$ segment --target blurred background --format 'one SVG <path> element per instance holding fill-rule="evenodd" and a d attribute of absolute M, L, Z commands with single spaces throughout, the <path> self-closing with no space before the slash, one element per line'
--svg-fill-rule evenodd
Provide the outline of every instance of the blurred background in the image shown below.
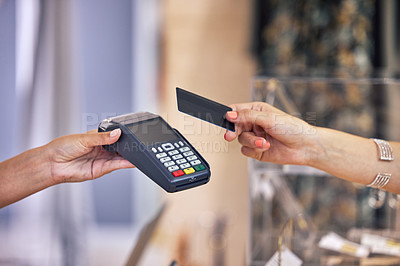
<path fill-rule="evenodd" d="M 314 174 L 303 178 L 304 171 L 291 170 L 287 176 L 283 169 L 272 166 L 258 166 L 241 155 L 238 143 L 226 143 L 223 139 L 224 130 L 179 113 L 176 108 L 175 87 L 181 87 L 224 104 L 260 100 L 270 102 L 265 96 L 272 77 L 287 90 L 287 96 L 292 99 L 298 114 L 313 113 L 310 122 L 362 135 L 400 139 L 398 70 L 400 65 L 399 28 L 399 1 L 346 0 L 329 3 L 321 0 L 296 1 L 254 0 L 205 0 L 199 1 L 163 0 L 0 0 L 0 109 L 5 127 L 0 133 L 0 160 L 5 160 L 27 149 L 45 144 L 58 136 L 92 130 L 105 118 L 130 112 L 147 111 L 158 113 L 185 136 L 208 161 L 212 170 L 211 180 L 207 185 L 174 194 L 167 194 L 136 169 L 116 171 L 92 182 L 58 185 L 0 210 L 0 265 L 122 265 L 126 262 L 143 226 L 164 202 L 168 202 L 167 209 L 139 265 L 168 265 L 174 259 L 182 265 L 248 265 L 260 260 L 263 266 L 275 246 L 261 246 L 267 251 L 255 255 L 253 248 L 257 241 L 268 243 L 276 240 L 276 236 L 262 233 L 274 231 L 292 215 L 276 213 L 282 206 L 266 199 L 274 194 L 274 184 L 262 185 L 265 195 L 254 198 L 254 184 L 272 173 L 287 181 L 286 186 L 310 221 L 323 229 L 345 232 L 353 226 L 395 229 L 395 209 L 369 207 L 362 213 L 357 213 L 357 206 L 368 206 L 370 191 Z M 317 194 L 318 189 L 328 187 L 340 192 L 350 204 L 342 203 L 335 208 L 336 193 Z M 258 220 L 261 214 L 276 217 L 275 224 Z M 352 80 L 353 86 L 337 86 L 337 78 Z M 378 89 L 387 85 L 381 77 L 392 80 L 390 88 Z M 309 82 L 315 77 L 319 77 L 317 85 Z M 331 208 L 335 210 L 331 216 L 327 216 Z M 344 217 L 334 220 L 321 218 Z"/>

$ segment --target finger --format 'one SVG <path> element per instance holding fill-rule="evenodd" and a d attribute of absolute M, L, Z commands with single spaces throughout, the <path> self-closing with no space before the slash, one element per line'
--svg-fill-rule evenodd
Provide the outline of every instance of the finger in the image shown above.
<path fill-rule="evenodd" d="M 234 122 L 237 120 L 238 116 L 238 112 L 236 111 L 228 111 L 226 114 L 226 116 L 227 120 L 228 120 L 235 123 L 235 124 L 235 132 L 234 132 L 227 130 L 227 131 L 224 136 L 225 139 L 230 142 L 231 141 L 232 141 L 244 131 L 246 131 L 247 130 L 243 129 L 243 125 L 239 124 L 238 124 Z M 250 130 L 251 128 L 247 129 Z"/>
<path fill-rule="evenodd" d="M 108 132 L 102 132 L 86 134 L 81 134 L 80 136 L 80 140 L 79 140 L 82 145 L 88 148 L 103 145 L 111 144 L 117 141 L 119 138 L 121 134 L 121 129 L 118 128 Z"/>
<path fill-rule="evenodd" d="M 116 153 L 112 152 L 107 152 L 106 150 L 102 149 L 100 153 L 96 156 L 96 160 L 114 161 L 126 161 L 127 164 L 130 168 L 135 167 L 135 166 L 123 157 L 120 155 Z"/>
<path fill-rule="evenodd" d="M 250 109 L 259 111 L 263 111 L 266 109 L 273 107 L 264 102 L 251 102 L 247 103 L 242 103 L 229 105 L 232 109 L 232 111 L 239 111 L 245 109 Z"/>
<path fill-rule="evenodd" d="M 226 140 L 229 142 L 233 141 L 238 136 L 239 136 L 242 130 L 235 124 L 235 131 L 233 132 L 234 131 L 227 130 L 225 134 L 224 135 L 225 140 Z M 231 105 L 230 107 L 231 107 L 233 111 L 228 111 L 225 116 L 228 120 L 233 120 L 237 118 L 237 114 L 235 105 Z"/>
<path fill-rule="evenodd" d="M 96 171 L 95 169 L 94 179 L 95 178 L 97 178 L 116 170 L 129 168 L 133 168 L 136 166 L 134 166 L 128 161 L 124 159 L 118 159 L 116 160 L 110 160 L 106 161 L 100 168 L 102 168 Z"/>
<path fill-rule="evenodd" d="M 124 167 L 122 168 L 136 168 L 136 166 L 131 163 L 131 162 L 127 160 L 123 157 L 119 155 L 115 155 L 117 156 L 114 156 L 113 160 L 125 161 L 120 163 L 122 163 Z"/>
<path fill-rule="evenodd" d="M 235 123 L 235 132 L 227 131 L 225 134 L 224 138 L 228 141 L 232 141 L 237 138 L 236 137 L 241 135 L 243 131 L 252 131 L 252 129 L 253 125 L 250 123 L 245 123 L 247 124 L 242 123 L 238 123 L 239 112 L 237 111 L 228 111 L 226 115 L 227 120 L 232 122 Z"/>
<path fill-rule="evenodd" d="M 251 147 L 242 146 L 241 150 L 242 154 L 248 157 L 253 158 L 259 160 L 261 160 L 262 154 L 264 154 L 256 149 L 250 148 Z"/>
<path fill-rule="evenodd" d="M 254 132 L 243 132 L 239 137 L 238 139 L 239 143 L 243 145 L 244 146 L 255 149 L 264 150 L 266 150 L 270 148 L 270 144 L 266 139 L 262 137 L 256 136 Z"/>
<path fill-rule="evenodd" d="M 113 159 L 108 161 L 109 164 L 108 167 L 113 169 L 112 171 L 125 168 L 135 168 L 135 166 L 130 162 L 122 157 L 119 156 L 114 158 Z"/>
<path fill-rule="evenodd" d="M 226 115 L 225 116 L 229 121 L 234 122 L 237 118 L 238 116 L 237 111 L 243 110 L 246 109 L 262 111 L 266 108 L 271 106 L 263 102 L 251 102 L 249 103 L 232 104 L 228 106 L 233 109 L 231 110 L 233 111 L 228 111 Z M 236 137 L 240 135 L 243 130 L 243 128 L 242 127 L 235 124 L 235 132 L 230 131 L 226 131 L 226 132 L 224 136 L 225 140 L 229 141 L 229 142 L 233 141 Z"/>
<path fill-rule="evenodd" d="M 226 133 L 224 135 L 224 139 L 228 141 L 229 142 L 233 141 L 236 137 L 237 135 L 236 131 L 237 133 L 237 129 L 236 128 L 235 132 L 229 131 L 231 130 L 226 130 Z"/>
<path fill-rule="evenodd" d="M 274 127 L 276 124 L 277 113 L 247 109 L 243 109 L 243 110 L 227 112 L 227 119 L 235 124 L 239 130 L 246 131 L 250 131 L 253 127 L 258 126 L 264 129 L 268 129 Z M 236 134 L 240 135 L 241 131 Z"/>
<path fill-rule="evenodd" d="M 136 168 L 131 162 L 121 157 L 122 158 L 112 160 L 115 162 L 117 162 L 115 166 L 119 168 L 115 169 L 114 170 L 120 169 L 131 168 Z"/>

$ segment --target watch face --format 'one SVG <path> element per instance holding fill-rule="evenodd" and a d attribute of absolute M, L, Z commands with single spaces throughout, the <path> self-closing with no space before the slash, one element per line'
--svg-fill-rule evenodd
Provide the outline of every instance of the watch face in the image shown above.
<path fill-rule="evenodd" d="M 145 145 L 147 146 L 162 142 L 166 142 L 178 139 L 179 138 L 174 132 L 170 126 L 160 117 L 155 118 L 138 122 L 127 125 L 128 129 Z"/>

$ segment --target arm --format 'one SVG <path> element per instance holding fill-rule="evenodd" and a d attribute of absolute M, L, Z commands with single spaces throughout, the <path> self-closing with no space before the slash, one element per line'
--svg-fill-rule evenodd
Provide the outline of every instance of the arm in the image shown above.
<path fill-rule="evenodd" d="M 232 105 L 234 112 L 227 112 L 227 119 L 236 124 L 236 132 L 227 131 L 224 138 L 229 142 L 236 138 L 243 145 L 241 150 L 244 155 L 260 160 L 280 164 L 289 164 L 306 165 L 314 167 L 346 180 L 366 185 L 371 183 L 378 173 L 392 173 L 391 179 L 384 189 L 396 193 L 400 193 L 400 166 L 399 162 L 400 156 L 400 143 L 390 142 L 393 149 L 395 161 L 389 162 L 378 160 L 378 149 L 372 140 L 360 137 L 335 130 L 311 126 L 302 120 L 287 114 L 265 103 L 251 103 L 247 104 Z"/>
<path fill-rule="evenodd" d="M 130 162 L 115 154 L 106 151 L 100 146 L 113 143 L 119 139 L 121 131 L 117 129 L 111 132 L 100 133 L 94 132 L 65 136 L 56 139 L 48 144 L 41 147 L 29 150 L 6 161 L 0 163 L 0 208 L 10 204 L 46 188 L 64 182 L 79 182 L 94 179 L 117 169 L 134 167 Z"/>
<path fill-rule="evenodd" d="M 397 194 L 400 193 L 400 164 L 398 160 L 400 159 L 400 142 L 389 142 L 393 150 L 394 161 L 383 161 L 379 160 L 379 153 L 376 144 L 370 139 L 360 137 L 334 130 L 323 128 L 318 128 L 314 141 L 314 145 L 313 149 L 315 153 L 309 165 L 327 172 L 333 175 L 349 181 L 366 185 L 370 184 L 378 173 L 391 173 L 392 177 L 384 189 Z"/>

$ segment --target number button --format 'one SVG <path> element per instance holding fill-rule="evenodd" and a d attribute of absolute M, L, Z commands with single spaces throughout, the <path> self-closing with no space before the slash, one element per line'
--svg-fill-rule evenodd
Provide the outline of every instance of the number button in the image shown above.
<path fill-rule="evenodd" d="M 189 147 L 184 147 L 179 149 L 181 152 L 185 152 L 190 150 Z"/>
<path fill-rule="evenodd" d="M 193 156 L 195 155 L 187 157 L 188 162 L 189 161 L 196 160 L 197 158 L 197 156 Z"/>
<path fill-rule="evenodd" d="M 177 160 L 182 158 L 184 157 L 180 154 L 172 156 L 173 161 L 174 160 Z"/>
<path fill-rule="evenodd" d="M 162 157 L 164 158 L 160 158 L 160 162 L 163 163 L 164 163 L 171 160 L 171 158 L 169 157 Z"/>
<path fill-rule="evenodd" d="M 180 159 L 175 162 L 178 164 L 186 163 L 188 161 L 185 159 Z"/>
<path fill-rule="evenodd" d="M 184 152 L 183 154 L 185 157 L 190 156 L 194 154 L 192 151 L 187 151 L 189 152 Z"/>
<path fill-rule="evenodd" d="M 167 154 L 163 152 L 164 153 L 160 153 L 156 154 L 156 158 L 159 159 L 163 157 L 167 156 Z"/>
<path fill-rule="evenodd" d="M 170 143 L 165 143 L 161 145 L 164 150 L 164 151 L 168 151 L 174 149 L 174 146 Z"/>
<path fill-rule="evenodd" d="M 179 153 L 177 150 L 174 150 L 167 153 L 171 156 Z"/>
<path fill-rule="evenodd" d="M 190 167 L 190 164 L 188 163 L 183 163 L 185 164 L 181 164 L 180 167 L 182 169 Z"/>
<path fill-rule="evenodd" d="M 169 162 L 165 162 L 164 165 L 166 167 L 168 167 L 174 165 L 176 164 L 172 161 L 167 161 Z"/>
<path fill-rule="evenodd" d="M 191 165 L 194 166 L 200 164 L 201 164 L 200 160 L 193 160 L 195 161 L 190 161 Z"/>
<path fill-rule="evenodd" d="M 168 166 L 168 171 L 172 172 L 179 169 L 180 168 L 176 165 L 174 165 L 169 167 Z"/>

